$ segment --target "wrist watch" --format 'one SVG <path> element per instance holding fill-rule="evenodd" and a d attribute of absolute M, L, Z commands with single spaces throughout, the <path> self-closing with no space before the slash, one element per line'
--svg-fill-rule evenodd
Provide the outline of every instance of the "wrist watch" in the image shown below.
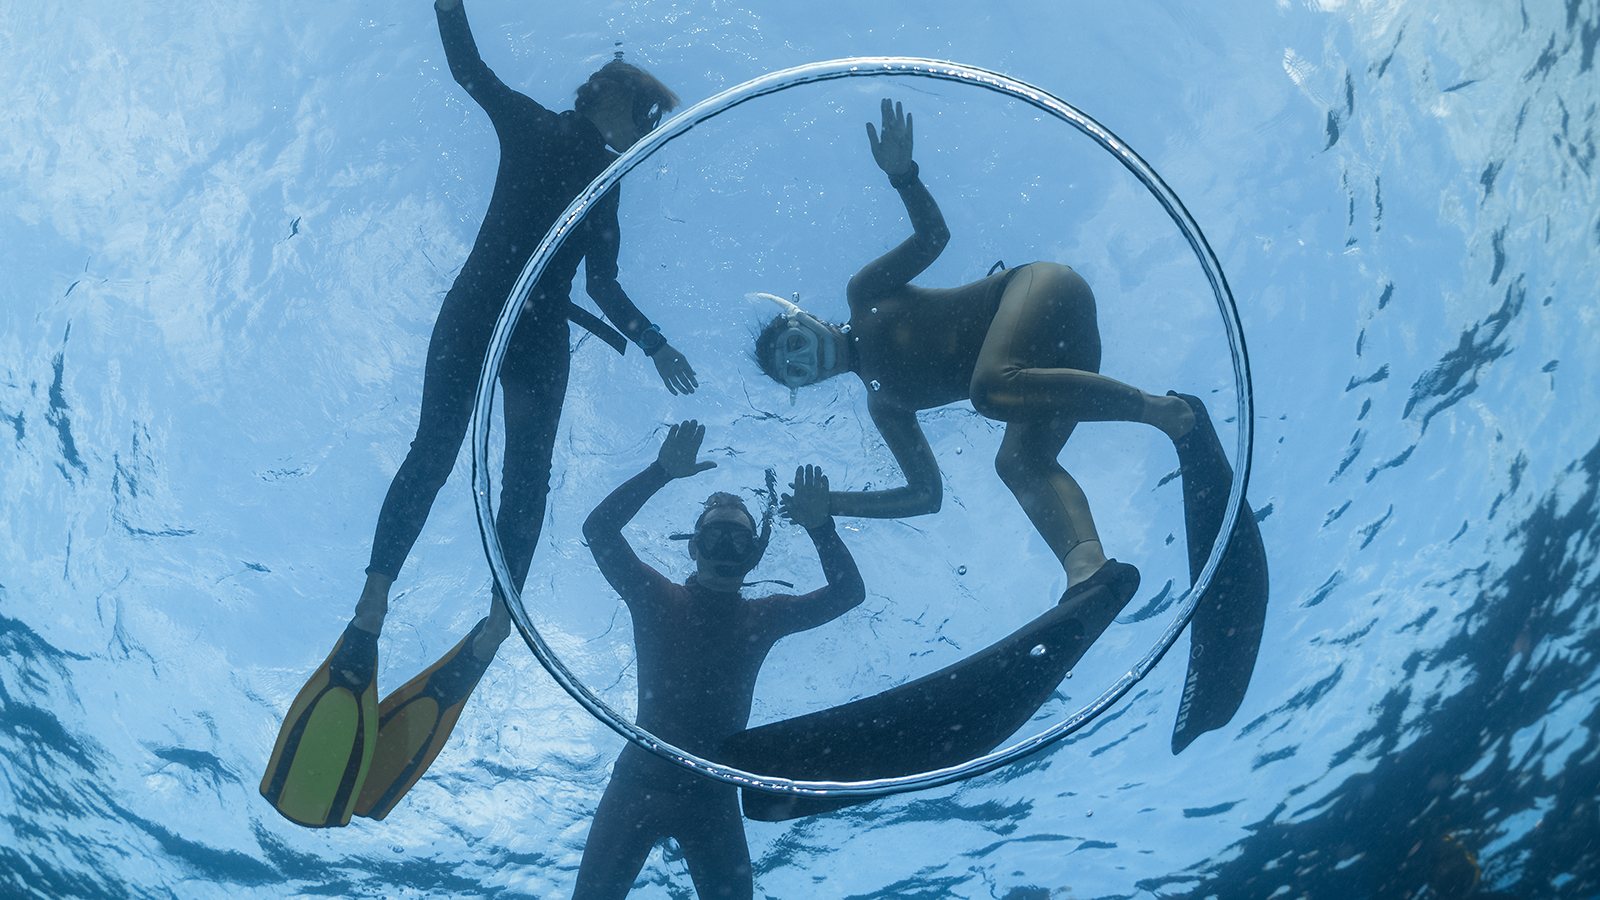
<path fill-rule="evenodd" d="M 667 345 L 667 341 L 661 332 L 659 326 L 652 324 L 642 332 L 637 342 L 648 358 L 652 357 L 663 347 Z"/>

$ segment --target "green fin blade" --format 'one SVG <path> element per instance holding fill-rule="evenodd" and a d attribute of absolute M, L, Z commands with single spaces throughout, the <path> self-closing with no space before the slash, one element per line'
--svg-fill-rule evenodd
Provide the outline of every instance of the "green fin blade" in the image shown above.
<path fill-rule="evenodd" d="M 347 628 L 323 665 L 316 670 L 298 694 L 285 719 L 260 787 L 261 793 L 284 818 L 307 827 L 334 827 L 347 825 L 376 751 L 378 711 L 376 681 L 378 636 L 351 626 Z"/>

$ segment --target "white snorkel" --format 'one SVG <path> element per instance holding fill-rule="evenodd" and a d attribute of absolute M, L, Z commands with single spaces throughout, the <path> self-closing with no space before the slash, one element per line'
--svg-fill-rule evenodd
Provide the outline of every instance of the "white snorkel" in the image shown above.
<path fill-rule="evenodd" d="M 746 299 L 754 303 L 764 300 L 772 302 L 784 310 L 785 314 L 791 319 L 804 313 L 795 301 L 788 300 L 774 294 L 763 292 L 752 292 L 745 294 Z M 798 300 L 798 291 L 794 295 L 796 301 Z"/>
<path fill-rule="evenodd" d="M 792 301 L 770 293 L 754 292 L 745 295 L 752 302 L 769 301 L 779 306 L 787 320 L 788 327 L 777 343 L 777 352 L 781 358 L 775 361 L 780 381 L 790 388 L 791 407 L 796 404 L 799 386 L 818 380 L 823 370 L 831 373 L 836 362 L 837 348 L 830 331 L 819 319 L 801 309 L 798 304 L 799 294 L 795 293 Z M 809 355 L 809 361 L 796 361 L 788 358 L 789 354 Z M 796 347 L 790 347 L 790 335 L 798 337 L 802 343 Z M 801 377 L 791 377 L 789 371 L 799 369 L 807 373 Z"/>

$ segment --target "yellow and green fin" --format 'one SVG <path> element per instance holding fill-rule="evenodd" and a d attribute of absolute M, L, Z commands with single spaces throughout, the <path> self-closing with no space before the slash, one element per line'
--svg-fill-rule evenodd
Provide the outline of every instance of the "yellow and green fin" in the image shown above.
<path fill-rule="evenodd" d="M 377 750 L 369 773 L 354 808 L 356 815 L 382 820 L 417 782 L 445 745 L 464 705 L 489 664 L 477 657 L 470 646 L 485 626 L 486 618 L 437 662 L 385 698 L 378 710 Z"/>
<path fill-rule="evenodd" d="M 301 690 L 288 711 L 260 787 L 261 794 L 287 819 L 308 827 L 334 827 L 348 824 L 370 768 L 378 740 L 377 665 L 377 636 L 352 625 L 347 628 L 322 666 L 317 669 Z"/>

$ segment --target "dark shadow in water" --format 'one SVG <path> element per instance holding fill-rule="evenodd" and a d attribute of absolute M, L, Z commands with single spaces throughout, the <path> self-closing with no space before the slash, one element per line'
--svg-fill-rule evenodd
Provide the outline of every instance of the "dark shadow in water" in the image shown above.
<path fill-rule="evenodd" d="M 1414 702 L 1410 685 L 1398 683 L 1379 704 L 1371 726 L 1330 762 L 1334 767 L 1359 756 L 1376 760 L 1371 771 L 1350 778 L 1326 796 L 1291 807 L 1298 788 L 1218 863 L 1197 865 L 1194 873 L 1141 881 L 1138 886 L 1162 896 L 1182 882 L 1191 898 L 1266 898 L 1285 888 L 1292 898 L 1589 898 L 1600 895 L 1600 756 L 1591 743 L 1574 751 L 1566 728 L 1546 720 L 1558 702 L 1594 691 L 1600 632 L 1592 625 L 1599 578 L 1592 564 L 1600 538 L 1600 450 L 1600 444 L 1568 467 L 1561 480 L 1507 536 L 1520 555 L 1504 571 L 1491 571 L 1488 564 L 1461 573 L 1444 586 L 1477 594 L 1456 635 L 1435 650 L 1418 649 L 1403 663 L 1406 675 L 1448 667 L 1466 672 L 1469 683 L 1452 695 L 1419 699 L 1425 713 L 1406 723 L 1403 712 Z M 1591 711 L 1580 725 L 1592 736 L 1600 727 L 1600 711 Z M 1533 735 L 1525 748 L 1513 749 L 1512 737 L 1527 728 Z M 1513 835 L 1491 858 L 1479 858 L 1484 848 Z M 1299 822 L 1276 821 L 1310 810 L 1321 811 Z"/>

